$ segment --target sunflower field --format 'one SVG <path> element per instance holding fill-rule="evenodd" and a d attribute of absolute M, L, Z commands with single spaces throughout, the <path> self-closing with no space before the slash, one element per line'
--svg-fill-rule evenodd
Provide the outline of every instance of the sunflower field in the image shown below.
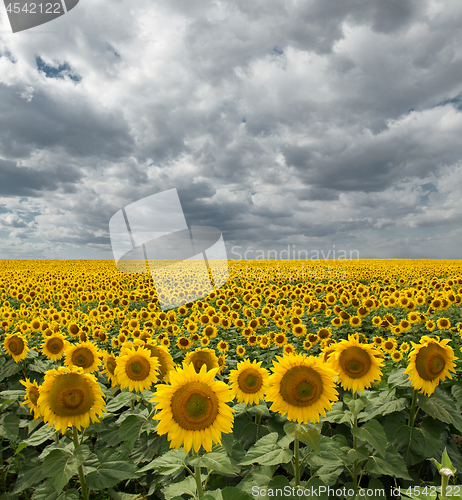
<path fill-rule="evenodd" d="M 450 260 L 360 260 L 354 261 L 229 261 L 230 278 L 225 285 L 202 299 L 162 312 L 151 275 L 120 273 L 112 261 L 0 261 L 0 500 L 156 500 L 243 500 L 277 498 L 366 499 L 462 499 L 462 262 Z M 182 275 L 170 277 L 178 291 L 191 285 Z"/>

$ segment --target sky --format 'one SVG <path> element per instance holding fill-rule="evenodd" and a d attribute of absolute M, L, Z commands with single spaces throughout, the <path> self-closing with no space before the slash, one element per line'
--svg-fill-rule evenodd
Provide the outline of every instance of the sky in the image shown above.
<path fill-rule="evenodd" d="M 3 2 L 0 6 L 0 259 L 113 259 L 108 220 L 122 208 L 151 195 L 176 187 L 188 225 L 214 226 L 222 232 L 229 258 L 286 257 L 288 249 L 326 256 L 343 250 L 361 258 L 430 258 L 459 259 L 462 255 L 462 2 L 458 0 L 144 0 L 84 0 L 62 17 L 24 32 L 12 33 Z"/>

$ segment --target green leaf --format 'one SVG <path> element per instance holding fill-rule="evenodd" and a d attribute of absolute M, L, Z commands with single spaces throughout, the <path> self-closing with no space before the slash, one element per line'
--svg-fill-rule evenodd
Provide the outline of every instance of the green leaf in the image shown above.
<path fill-rule="evenodd" d="M 411 480 L 405 463 L 402 457 L 396 451 L 393 447 L 389 445 L 386 451 L 384 459 L 377 456 L 371 456 L 366 465 L 366 469 L 370 472 L 381 475 L 388 475 L 408 480 Z"/>
<path fill-rule="evenodd" d="M 263 404 L 258 404 L 260 405 L 256 405 L 249 408 L 248 411 L 251 414 L 256 414 L 260 416 L 270 416 L 270 414 L 269 410 L 267 406 Z"/>
<path fill-rule="evenodd" d="M 86 477 L 88 487 L 93 490 L 103 490 L 116 485 L 120 482 L 124 480 L 136 478 L 138 477 L 136 465 L 129 461 L 109 461 L 105 462 L 100 462 L 96 464 L 95 470 L 89 473 Z"/>
<path fill-rule="evenodd" d="M 5 365 L 2 369 L 0 373 L 0 381 L 7 379 L 19 372 L 21 369 L 21 365 L 16 363 L 13 359 L 10 359 Z"/>
<path fill-rule="evenodd" d="M 359 420 L 360 422 L 364 422 L 373 418 L 381 417 L 391 413 L 401 411 L 408 406 L 408 402 L 406 398 L 399 398 L 384 403 L 374 407 L 368 412 L 360 417 Z"/>
<path fill-rule="evenodd" d="M 440 449 L 442 441 L 442 435 L 444 431 L 443 424 L 442 424 L 430 417 L 424 417 L 421 424 L 420 429 L 424 440 L 425 448 L 425 457 L 431 457 Z"/>
<path fill-rule="evenodd" d="M 371 420 L 364 426 L 357 428 L 353 428 L 351 431 L 352 434 L 361 440 L 365 441 L 371 445 L 383 459 L 385 455 L 385 451 L 387 446 L 387 438 L 384 430 L 380 423 L 376 420 Z"/>
<path fill-rule="evenodd" d="M 175 497 L 181 497 L 184 493 L 195 498 L 197 489 L 195 480 L 192 476 L 188 476 L 187 478 L 182 481 L 178 483 L 174 483 L 164 488 L 163 493 L 165 496 L 166 500 L 171 500 Z"/>
<path fill-rule="evenodd" d="M 423 461 L 426 457 L 425 452 L 425 438 L 423 433 L 420 428 L 412 427 L 405 425 L 399 428 L 394 435 L 393 442 L 399 452 L 403 455 L 406 465 L 410 466 Z"/>
<path fill-rule="evenodd" d="M 372 478 L 369 482 L 368 487 L 364 489 L 366 495 L 362 496 L 360 493 L 360 498 L 364 498 L 366 500 L 386 500 L 386 492 L 385 488 L 381 482 L 377 478 Z"/>
<path fill-rule="evenodd" d="M 195 466 L 207 467 L 209 469 L 221 473 L 226 474 L 235 475 L 231 462 L 227 455 L 223 453 L 219 453 L 209 452 L 200 457 L 198 456 L 190 458 L 188 462 L 192 465 Z"/>
<path fill-rule="evenodd" d="M 460 382 L 458 382 L 451 386 L 451 393 L 454 398 L 456 402 L 462 402 L 462 383 Z"/>
<path fill-rule="evenodd" d="M 141 428 L 145 422 L 145 420 L 135 415 L 129 415 L 121 424 L 119 430 L 120 435 L 127 444 L 128 448 L 132 451 L 137 440 L 140 432 Z"/>
<path fill-rule="evenodd" d="M 303 424 L 299 424 L 294 422 L 288 421 L 284 426 L 284 430 L 287 435 L 292 435 L 297 438 L 304 444 L 312 449 L 319 451 L 322 424 L 315 424 L 311 423 Z"/>
<path fill-rule="evenodd" d="M 39 486 L 35 490 L 32 496 L 32 500 L 79 500 L 79 495 L 78 490 L 74 489 L 74 488 L 61 493 L 62 494 L 57 493 L 55 489 L 51 480 L 49 479 Z"/>
<path fill-rule="evenodd" d="M 432 417 L 446 423 L 454 425 L 462 433 L 462 418 L 456 407 L 456 403 L 444 391 L 439 388 L 436 388 L 435 393 L 430 396 L 432 397 L 427 397 L 421 394 L 419 397 L 418 403 L 422 410 Z"/>
<path fill-rule="evenodd" d="M 136 401 L 138 397 L 135 393 L 129 392 L 122 392 L 107 403 L 105 411 L 108 412 L 113 412 L 120 409 L 124 406 L 130 406 L 132 401 Z"/>
<path fill-rule="evenodd" d="M 79 466 L 83 463 L 90 453 L 89 447 L 86 445 L 81 445 L 76 448 L 73 454 L 70 454 L 61 450 L 53 450 L 46 456 L 43 462 L 43 471 L 51 480 L 57 492 L 60 493 L 69 480 L 77 471 Z"/>
<path fill-rule="evenodd" d="M 28 445 L 33 446 L 37 446 L 43 443 L 48 440 L 53 440 L 55 435 L 55 431 L 52 427 L 48 427 L 44 425 L 22 442 Z"/>
<path fill-rule="evenodd" d="M 353 416 L 357 416 L 361 410 L 362 410 L 367 406 L 369 402 L 365 396 L 361 396 L 360 398 L 354 399 L 350 394 L 346 393 L 345 393 L 343 398 L 343 402 L 346 403 L 353 415 Z"/>
<path fill-rule="evenodd" d="M 145 472 L 154 469 L 158 469 L 155 471 L 162 475 L 168 475 L 172 474 L 181 468 L 185 467 L 185 459 L 187 455 L 182 449 L 177 450 L 173 450 L 166 453 L 150 462 L 148 465 L 139 470 L 139 472 Z"/>
<path fill-rule="evenodd" d="M 388 385 L 389 389 L 392 389 L 399 386 L 400 387 L 410 387 L 411 383 L 408 375 L 404 373 L 405 368 L 401 368 L 397 370 L 396 370 L 391 374 L 390 375 L 388 379 Z"/>
<path fill-rule="evenodd" d="M 250 494 L 236 487 L 234 487 L 226 486 L 221 492 L 223 500 L 252 500 L 253 498 Z"/>
<path fill-rule="evenodd" d="M 0 427 L 0 436 L 1 436 L 11 441 L 15 441 L 17 437 L 19 430 L 19 426 L 20 420 L 18 416 L 14 414 L 8 414 L 3 417 Z"/>
<path fill-rule="evenodd" d="M 346 422 L 351 423 L 353 422 L 353 416 L 352 412 L 348 410 L 346 412 L 343 408 L 343 403 L 340 401 L 336 401 L 332 406 L 332 410 L 327 412 L 326 417 L 320 417 L 320 421 L 322 422 L 326 421 L 332 423 L 342 423 Z"/>
<path fill-rule="evenodd" d="M 294 454 L 288 448 L 283 448 L 277 443 L 278 439 L 278 433 L 270 433 L 257 441 L 257 442 L 247 453 L 240 465 L 250 465 L 254 463 L 257 463 L 261 465 L 276 465 L 289 462 Z"/>
<path fill-rule="evenodd" d="M 442 455 L 442 466 L 449 469 L 453 472 L 455 473 L 456 471 L 455 467 L 453 466 L 451 461 L 447 453 L 447 451 L 446 446 L 445 448 Z"/>
<path fill-rule="evenodd" d="M 39 482 L 45 477 L 42 467 L 42 463 L 37 459 L 33 459 L 33 460 L 26 464 L 20 471 L 19 476 L 16 482 L 12 493 L 17 494 Z"/>

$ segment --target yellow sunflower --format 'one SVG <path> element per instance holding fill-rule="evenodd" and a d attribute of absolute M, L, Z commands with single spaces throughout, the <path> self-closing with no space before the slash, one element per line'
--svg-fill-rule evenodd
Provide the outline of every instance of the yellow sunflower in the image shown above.
<path fill-rule="evenodd" d="M 221 444 L 221 433 L 231 433 L 233 426 L 233 410 L 227 405 L 233 398 L 230 388 L 223 382 L 214 380 L 218 368 L 208 370 L 204 363 L 198 374 L 193 364 L 191 363 L 171 374 L 169 385 L 158 385 L 152 401 L 157 403 L 157 413 L 154 419 L 159 421 L 157 432 L 160 436 L 168 433 L 168 439 L 172 448 L 177 449 L 183 445 L 185 452 L 189 452 L 193 447 L 196 454 L 202 446 L 209 453 L 212 449 L 213 443 Z"/>
<path fill-rule="evenodd" d="M 239 345 L 236 348 L 236 354 L 241 357 L 243 357 L 245 355 L 246 351 L 244 347 L 245 346 Z"/>
<path fill-rule="evenodd" d="M 380 368 L 384 362 L 376 348 L 372 345 L 359 342 L 353 335 L 349 335 L 348 341 L 344 339 L 335 345 L 335 350 L 331 355 L 328 360 L 332 367 L 339 375 L 339 382 L 345 390 L 352 390 L 352 392 L 362 391 L 366 388 L 370 387 L 373 382 L 380 380 L 382 372 Z"/>
<path fill-rule="evenodd" d="M 398 351 L 393 351 L 390 356 L 391 358 L 394 362 L 398 362 L 402 360 L 403 356 L 402 352 L 397 350 Z"/>
<path fill-rule="evenodd" d="M 283 415 L 287 414 L 289 420 L 301 423 L 312 422 L 317 422 L 320 415 L 326 416 L 326 411 L 332 410 L 332 403 L 338 399 L 338 395 L 334 385 L 337 375 L 331 368 L 320 360 L 312 356 L 305 356 L 301 354 L 292 354 L 281 357 L 276 355 L 277 362 L 273 362 L 272 374 L 269 378 L 270 386 L 266 394 L 266 400 L 272 402 L 271 411 L 276 411 Z"/>
<path fill-rule="evenodd" d="M 117 385 L 117 379 L 115 375 L 115 370 L 117 363 L 116 358 L 113 352 L 109 353 L 107 351 L 103 351 L 103 368 L 101 371 L 101 373 L 106 375 L 108 379 L 111 383 L 112 388 Z"/>
<path fill-rule="evenodd" d="M 409 374 L 412 386 L 421 392 L 430 396 L 441 381 L 448 377 L 453 379 L 449 371 L 455 372 L 455 365 L 454 360 L 459 359 L 455 356 L 451 347 L 447 345 L 450 341 L 449 339 L 440 340 L 438 336 L 434 339 L 424 335 L 420 340 L 420 344 L 416 344 L 411 341 L 412 347 L 409 356 L 409 364 L 404 373 Z"/>
<path fill-rule="evenodd" d="M 194 351 L 187 354 L 185 358 L 184 363 L 193 365 L 195 369 L 196 373 L 199 373 L 203 365 L 206 365 L 207 371 L 215 368 L 219 368 L 218 359 L 213 349 L 201 349 L 199 348 Z"/>
<path fill-rule="evenodd" d="M 70 367 L 71 366 L 81 367 L 86 374 L 94 371 L 97 371 L 101 362 L 100 358 L 100 354 L 95 344 L 89 341 L 69 346 L 64 352 L 65 358 L 65 365 Z"/>
<path fill-rule="evenodd" d="M 50 336 L 44 338 L 41 348 L 42 353 L 49 359 L 53 361 L 57 361 L 62 358 L 65 352 L 69 345 L 69 343 L 66 339 L 64 335 L 57 333 Z"/>
<path fill-rule="evenodd" d="M 233 394 L 237 399 L 238 403 L 242 403 L 243 402 L 248 405 L 253 403 L 258 404 L 264 397 L 264 395 L 269 386 L 268 383 L 269 372 L 265 369 L 260 367 L 262 362 L 251 361 L 247 359 L 237 364 L 237 369 L 230 372 L 231 387 Z"/>
<path fill-rule="evenodd" d="M 20 405 L 28 405 L 30 410 L 34 414 L 34 418 L 37 419 L 42 416 L 40 408 L 38 406 L 38 399 L 40 395 L 40 388 L 36 381 L 31 382 L 28 378 L 26 381 L 21 380 L 20 383 L 25 386 L 26 390 L 25 401 Z"/>
<path fill-rule="evenodd" d="M 138 391 L 149 390 L 154 383 L 156 383 L 159 363 L 156 357 L 151 356 L 151 351 L 143 347 L 135 346 L 138 348 L 126 349 L 123 354 L 116 358 L 116 366 L 114 372 L 117 381 L 121 388 L 127 388 L 131 391 Z"/>
<path fill-rule="evenodd" d="M 160 381 L 168 382 L 169 378 L 169 374 L 171 371 L 176 369 L 176 365 L 168 349 L 162 346 L 154 345 L 149 342 L 147 342 L 143 347 L 149 350 L 151 354 L 151 357 L 156 357 L 159 364 L 158 370 L 159 372 L 158 376 Z"/>
<path fill-rule="evenodd" d="M 8 354 L 12 356 L 15 362 L 17 363 L 25 359 L 29 351 L 25 337 L 19 332 L 15 332 L 6 336 L 3 344 L 4 348 Z"/>
<path fill-rule="evenodd" d="M 64 434 L 67 427 L 86 428 L 93 422 L 99 422 L 98 416 L 103 416 L 105 405 L 102 391 L 94 375 L 88 373 L 84 373 L 82 368 L 73 366 L 69 367 L 60 367 L 56 370 L 50 370 L 45 373 L 45 378 L 40 390 L 37 404 L 45 422 Z"/>
<path fill-rule="evenodd" d="M 183 350 L 187 350 L 191 347 L 192 343 L 190 339 L 184 336 L 180 336 L 179 338 L 178 336 L 177 344 L 176 342 L 177 347 Z"/>

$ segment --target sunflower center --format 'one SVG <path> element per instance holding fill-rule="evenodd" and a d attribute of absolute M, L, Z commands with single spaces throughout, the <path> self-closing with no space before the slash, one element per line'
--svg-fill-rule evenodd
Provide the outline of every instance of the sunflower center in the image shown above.
<path fill-rule="evenodd" d="M 37 403 L 39 395 L 39 391 L 35 388 L 31 388 L 29 392 L 29 398 L 31 402 L 35 405 L 37 405 Z"/>
<path fill-rule="evenodd" d="M 215 393 L 209 386 L 201 382 L 188 382 L 177 390 L 172 396 L 171 405 L 172 414 L 175 421 L 181 427 L 186 430 L 204 430 L 214 423 L 218 414 L 219 401 Z"/>
<path fill-rule="evenodd" d="M 75 350 L 72 355 L 72 363 L 77 366 L 84 368 L 87 368 L 93 365 L 94 361 L 94 356 L 90 349 L 82 347 Z"/>
<path fill-rule="evenodd" d="M 108 360 L 106 365 L 108 370 L 111 374 L 114 374 L 115 369 L 115 365 L 112 360 Z"/>
<path fill-rule="evenodd" d="M 287 371 L 281 379 L 280 388 L 280 392 L 283 399 L 288 403 L 294 406 L 301 407 L 310 406 L 320 399 L 323 391 L 323 385 L 321 376 L 311 367 L 303 366 L 295 366 Z"/>
<path fill-rule="evenodd" d="M 150 370 L 150 364 L 148 360 L 141 356 L 135 354 L 126 365 L 126 373 L 128 377 L 132 380 L 137 380 L 135 381 L 143 380 L 149 376 Z"/>
<path fill-rule="evenodd" d="M 48 343 L 48 347 L 49 351 L 55 353 L 59 353 L 62 349 L 64 346 L 63 340 L 56 338 L 51 340 Z"/>
<path fill-rule="evenodd" d="M 59 416 L 73 416 L 80 415 L 90 410 L 93 403 L 94 397 L 91 387 L 89 385 L 81 375 L 74 373 L 60 375 L 56 378 L 50 390 L 49 399 L 50 409 Z"/>
<path fill-rule="evenodd" d="M 10 338 L 8 345 L 10 351 L 16 355 L 21 354 L 24 348 L 24 343 L 21 338 L 17 336 L 14 336 Z"/>
<path fill-rule="evenodd" d="M 241 391 L 247 394 L 253 394 L 257 392 L 261 389 L 263 381 L 261 375 L 255 370 L 251 368 L 246 368 L 243 372 L 239 374 L 238 380 L 238 384 Z"/>
<path fill-rule="evenodd" d="M 423 347 L 416 356 L 416 369 L 422 379 L 427 380 L 433 380 L 437 378 L 439 374 L 443 371 L 446 365 L 446 359 L 444 349 L 435 344 L 430 344 L 430 345 Z"/>
<path fill-rule="evenodd" d="M 195 369 L 196 373 L 199 373 L 203 365 L 205 364 L 207 368 L 207 371 L 211 369 L 215 366 L 213 361 L 209 354 L 205 352 L 197 352 L 193 354 L 192 359 L 191 361 Z"/>
<path fill-rule="evenodd" d="M 360 378 L 367 374 L 369 372 L 371 365 L 371 359 L 369 354 L 364 350 L 357 346 L 353 346 L 344 350 L 340 355 L 339 362 L 342 369 L 348 377 L 353 379 Z"/>

